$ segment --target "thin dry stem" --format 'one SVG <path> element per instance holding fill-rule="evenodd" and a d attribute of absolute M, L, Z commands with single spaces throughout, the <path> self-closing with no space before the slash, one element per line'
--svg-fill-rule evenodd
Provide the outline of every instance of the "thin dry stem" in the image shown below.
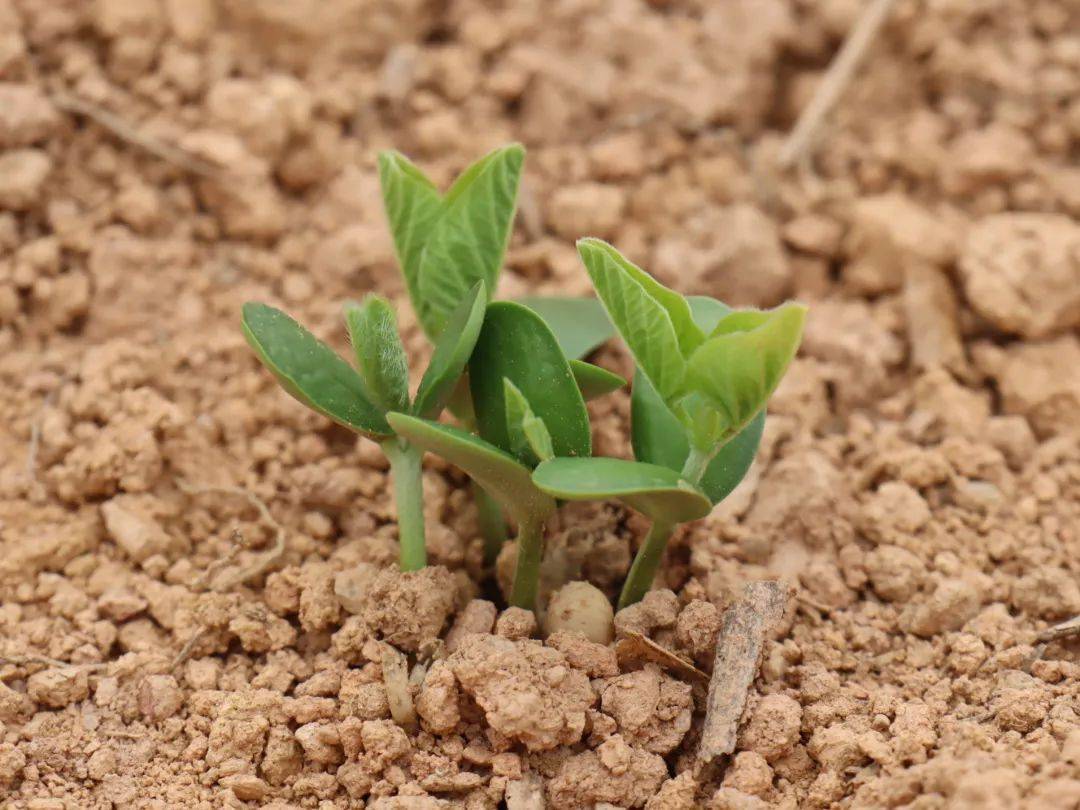
<path fill-rule="evenodd" d="M 1072 636 L 1080 635 L 1080 616 L 1076 616 L 1070 619 L 1053 626 L 1042 631 L 1035 638 L 1036 644 L 1032 654 L 1027 662 L 1026 669 L 1030 669 L 1031 665 L 1042 658 L 1051 642 Z"/>
<path fill-rule="evenodd" d="M 57 668 L 72 668 L 101 669 L 107 666 L 105 662 L 82 663 L 69 662 L 37 654 L 27 654 L 25 655 L 10 655 L 0 656 L 0 664 L 8 664 L 16 666 L 25 666 L 29 664 L 40 664 Z"/>
<path fill-rule="evenodd" d="M 129 143 L 170 164 L 203 177 L 217 178 L 223 174 L 221 168 L 185 150 L 139 131 L 117 115 L 91 102 L 66 93 L 57 93 L 52 96 L 53 103 L 62 110 L 87 117 L 123 141 Z"/>
<path fill-rule="evenodd" d="M 184 663 L 192 654 L 195 647 L 207 632 L 207 628 L 200 628 L 187 640 L 177 655 L 173 660 L 170 667 L 171 670 L 175 670 Z"/>
<path fill-rule="evenodd" d="M 789 168 L 802 160 L 824 121 L 851 81 L 858 65 L 888 17 L 895 0 L 873 0 L 867 5 L 832 62 L 809 104 L 803 111 L 779 153 L 779 163 L 782 168 Z"/>
<path fill-rule="evenodd" d="M 258 577 L 265 573 L 284 556 L 286 545 L 285 540 L 286 536 L 284 528 L 276 521 L 263 501 L 248 490 L 239 487 L 194 485 L 180 479 L 176 479 L 177 486 L 186 494 L 197 495 L 210 493 L 229 494 L 246 499 L 259 513 L 262 519 L 274 529 L 276 533 L 272 548 L 258 557 L 254 563 L 215 584 L 211 589 L 220 592 L 224 592 Z M 213 567 L 196 582 L 205 581 Z"/>

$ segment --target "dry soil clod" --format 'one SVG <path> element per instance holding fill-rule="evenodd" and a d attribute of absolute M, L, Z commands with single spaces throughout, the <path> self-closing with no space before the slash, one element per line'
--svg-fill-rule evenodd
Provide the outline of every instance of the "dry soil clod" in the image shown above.
<path fill-rule="evenodd" d="M 752 582 L 745 586 L 742 598 L 725 611 L 717 644 L 716 658 L 708 695 L 704 726 L 698 752 L 698 762 L 705 766 L 720 756 L 727 755 L 734 751 L 739 723 L 746 705 L 748 691 L 758 671 L 767 635 L 783 618 L 789 597 L 788 586 L 776 581 Z"/>

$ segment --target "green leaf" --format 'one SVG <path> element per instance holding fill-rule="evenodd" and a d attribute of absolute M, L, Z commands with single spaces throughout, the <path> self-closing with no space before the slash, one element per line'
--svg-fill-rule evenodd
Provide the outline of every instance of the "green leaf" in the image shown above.
<path fill-rule="evenodd" d="M 758 451 L 766 419 L 766 411 L 764 407 L 745 427 L 725 444 L 709 463 L 699 485 L 713 504 L 717 504 L 729 495 L 747 474 Z"/>
<path fill-rule="evenodd" d="M 637 374 L 634 380 L 631 401 L 632 442 L 635 458 L 641 461 L 662 465 L 680 473 L 689 455 L 690 446 L 684 428 L 659 397 L 643 375 Z M 740 483 L 748 471 L 758 450 L 766 418 L 764 407 L 742 430 L 724 444 L 710 461 L 698 485 L 714 505 L 719 503 Z"/>
<path fill-rule="evenodd" d="M 677 472 L 682 470 L 690 450 L 684 427 L 663 401 L 646 376 L 639 371 L 634 378 L 631 395 L 631 434 L 635 458 L 641 461 L 663 465 Z M 714 505 L 726 497 L 746 475 L 758 450 L 766 418 L 764 407 L 751 422 L 721 448 L 708 465 L 699 485 Z M 689 296 L 688 300 L 696 322 L 705 333 L 712 332 L 721 319 L 730 313 L 731 309 L 721 302 L 704 296 Z"/>
<path fill-rule="evenodd" d="M 627 381 L 620 376 L 601 367 L 579 360 L 573 359 L 569 361 L 570 367 L 578 387 L 586 401 L 605 395 L 625 386 Z"/>
<path fill-rule="evenodd" d="M 509 439 L 513 454 L 527 466 L 533 467 L 541 461 L 555 457 L 550 435 L 543 421 L 534 414 L 527 400 L 517 387 L 508 379 L 504 379 L 504 394 L 506 406 L 506 416 Z"/>
<path fill-rule="evenodd" d="M 673 523 L 689 521 L 703 517 L 711 511 L 712 505 L 704 494 L 667 467 L 615 458 L 557 458 L 541 463 L 533 473 L 533 480 L 537 487 L 553 497 L 566 500 L 583 500 L 619 498 L 657 522 Z"/>
<path fill-rule="evenodd" d="M 588 243 L 591 249 L 603 251 L 620 271 L 639 284 L 644 291 L 667 311 L 674 327 L 683 356 L 687 356 L 704 341 L 704 333 L 696 323 L 689 303 L 682 295 L 665 287 L 649 274 L 629 261 L 610 244 L 594 238 L 587 238 L 578 241 L 579 253 L 583 243 Z"/>
<path fill-rule="evenodd" d="M 600 301 L 596 298 L 548 297 L 537 296 L 517 299 L 518 303 L 525 305 L 541 316 L 553 331 L 567 358 L 578 359 L 583 358 L 614 336 L 616 332 Z"/>
<path fill-rule="evenodd" d="M 667 406 L 647 377 L 638 369 L 634 377 L 631 392 L 631 438 L 635 458 L 640 461 L 664 466 L 676 471 L 681 471 L 690 450 L 685 428 Z"/>
<path fill-rule="evenodd" d="M 672 401 L 682 393 L 685 374 L 685 364 L 678 332 L 669 309 L 649 293 L 636 274 L 627 270 L 628 263 L 609 245 L 596 239 L 583 239 L 578 242 L 578 249 L 604 307 L 641 368 L 666 401 Z M 687 304 L 686 321 L 696 330 L 689 318 L 689 308 Z"/>
<path fill-rule="evenodd" d="M 433 225 L 420 257 L 417 285 L 420 322 L 430 337 L 438 336 L 444 327 L 448 314 L 478 280 L 483 280 L 489 293 L 495 291 L 511 231 L 524 155 L 524 147 L 514 144 L 496 150 L 468 168 L 456 181 L 444 199 L 441 214 Z"/>
<path fill-rule="evenodd" d="M 348 363 L 289 316 L 277 309 L 260 303 L 250 302 L 243 306 L 242 327 L 246 338 L 261 361 L 275 376 L 286 391 L 300 402 L 344 426 L 376 440 L 390 436 L 393 432 L 383 415 L 372 402 L 362 378 Z"/>
<path fill-rule="evenodd" d="M 442 197 L 437 189 L 423 173 L 403 155 L 395 151 L 385 151 L 378 155 L 378 168 L 384 206 L 395 246 L 395 250 L 414 310 L 420 315 L 422 302 L 419 289 L 420 261 L 423 247 L 443 209 Z"/>
<path fill-rule="evenodd" d="M 687 386 L 703 395 L 720 414 L 724 431 L 730 435 L 741 430 L 765 405 L 786 371 L 798 348 L 807 309 L 800 304 L 788 303 L 769 311 L 734 311 L 720 321 L 709 338 L 691 357 L 687 365 Z"/>
<path fill-rule="evenodd" d="M 346 304 L 345 317 L 348 331 L 360 373 L 375 402 L 383 411 L 402 410 L 408 408 L 408 366 L 405 351 L 401 341 L 393 308 L 387 300 L 377 295 L 371 294 L 366 297 L 362 304 Z"/>
<path fill-rule="evenodd" d="M 697 295 L 688 296 L 686 300 L 690 307 L 693 318 L 699 329 L 706 335 L 710 334 L 722 318 L 733 311 L 729 306 L 718 300 L 707 296 Z"/>
<path fill-rule="evenodd" d="M 472 434 L 454 427 L 398 413 L 391 413 L 386 418 L 396 432 L 410 442 L 426 451 L 437 454 L 464 471 L 491 495 L 519 522 L 545 519 L 554 512 L 556 505 L 554 499 L 542 492 L 533 484 L 530 470 L 502 450 Z"/>
<path fill-rule="evenodd" d="M 427 418 L 434 418 L 440 413 L 450 399 L 465 369 L 483 324 L 486 301 L 484 282 L 478 281 L 449 316 L 446 326 L 438 339 L 430 362 L 418 389 L 413 409 L 414 414 Z"/>
<path fill-rule="evenodd" d="M 556 456 L 588 456 L 591 452 L 591 432 L 586 407 L 569 365 L 550 329 L 536 313 L 522 305 L 511 302 L 495 302 L 488 306 L 483 326 L 469 363 L 469 379 L 479 433 L 484 439 L 505 450 L 512 450 L 507 429 L 504 378 L 509 379 L 524 396 L 537 417 L 543 420 L 550 434 Z"/>

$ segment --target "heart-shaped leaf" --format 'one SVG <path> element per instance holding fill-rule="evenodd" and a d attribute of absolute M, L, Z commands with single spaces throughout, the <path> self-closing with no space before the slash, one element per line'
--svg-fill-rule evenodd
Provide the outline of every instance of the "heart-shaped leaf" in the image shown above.
<path fill-rule="evenodd" d="M 586 401 L 600 397 L 619 389 L 626 385 L 627 381 L 620 376 L 601 367 L 579 360 L 569 360 L 570 367 L 581 394 Z"/>
<path fill-rule="evenodd" d="M 554 499 L 544 493 L 533 484 L 530 470 L 504 451 L 474 435 L 454 427 L 398 413 L 387 414 L 387 420 L 396 432 L 414 445 L 440 456 L 464 471 L 491 495 L 520 523 L 544 520 L 554 512 L 556 505 Z"/>
<path fill-rule="evenodd" d="M 552 330 L 567 357 L 573 359 L 582 359 L 616 334 L 615 329 L 607 315 L 601 302 L 595 298 L 549 297 L 537 296 L 517 299 L 518 303 L 524 304 L 542 317 Z"/>
<path fill-rule="evenodd" d="M 701 341 L 702 337 L 691 317 L 689 307 L 684 300 L 662 287 L 627 261 L 609 245 L 597 239 L 583 239 L 578 242 L 578 249 L 595 288 L 609 316 L 633 355 L 637 363 L 666 401 L 673 401 L 683 390 L 685 366 L 682 344 L 692 345 Z M 657 287 L 672 295 L 658 298 L 653 294 Z M 681 303 L 680 307 L 671 296 L 676 296 Z M 643 276 L 649 278 L 650 284 L 643 281 Z"/>
<path fill-rule="evenodd" d="M 525 397 L 509 379 L 504 379 L 507 427 L 512 454 L 530 468 L 542 461 L 555 457 L 550 434 L 542 420 L 535 415 Z"/>
<path fill-rule="evenodd" d="M 535 414 L 547 426 L 556 456 L 588 456 L 591 452 L 591 432 L 586 408 L 570 367 L 550 329 L 540 316 L 523 305 L 512 302 L 495 302 L 488 306 L 482 329 L 469 362 L 469 379 L 479 433 L 486 440 L 506 451 L 512 450 L 507 429 L 504 378 L 509 379 L 524 396 Z"/>
<path fill-rule="evenodd" d="M 242 327 L 246 338 L 261 361 L 275 376 L 286 391 L 300 402 L 344 426 L 376 440 L 391 436 L 393 432 L 382 413 L 373 403 L 361 376 L 336 353 L 285 313 L 264 304 L 249 302 L 243 306 Z"/>
<path fill-rule="evenodd" d="M 423 247 L 443 209 L 442 195 L 425 175 L 403 155 L 395 151 L 381 152 L 378 158 L 379 176 L 384 206 L 401 269 L 413 307 L 419 317 L 421 310 L 421 298 L 419 290 L 420 260 Z"/>
<path fill-rule="evenodd" d="M 478 280 L 484 281 L 487 292 L 495 291 L 511 231 L 525 150 L 518 143 L 496 150 L 468 168 L 455 182 L 444 199 L 441 212 L 423 246 L 417 279 L 419 318 L 428 336 L 435 337 L 442 333 L 449 313 Z"/>
<path fill-rule="evenodd" d="M 440 413 L 452 396 L 471 355 L 482 326 L 486 304 L 484 281 L 477 281 L 449 317 L 442 333 L 438 339 L 430 362 L 418 389 L 412 413 L 425 418 L 434 418 Z"/>
<path fill-rule="evenodd" d="M 720 415 L 724 432 L 728 435 L 738 432 L 762 410 L 786 371 L 799 346 L 806 310 L 803 305 L 788 303 L 769 311 L 734 311 L 720 320 L 710 336 L 691 357 L 687 365 L 687 386 L 703 395 Z"/>
<path fill-rule="evenodd" d="M 552 497 L 567 500 L 586 500 L 618 498 L 657 522 L 671 524 L 698 519 L 708 514 L 713 506 L 704 494 L 667 467 L 615 458 L 556 458 L 540 464 L 533 473 L 533 480 L 537 487 Z"/>
<path fill-rule="evenodd" d="M 347 304 L 345 308 L 345 319 L 359 370 L 375 403 L 385 411 L 408 409 L 408 361 L 399 335 L 395 313 L 389 302 L 380 296 L 372 294 L 366 297 L 361 305 Z"/>

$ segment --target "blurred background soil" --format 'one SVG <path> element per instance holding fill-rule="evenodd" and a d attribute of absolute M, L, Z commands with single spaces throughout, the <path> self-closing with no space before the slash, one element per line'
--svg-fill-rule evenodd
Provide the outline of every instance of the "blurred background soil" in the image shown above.
<path fill-rule="evenodd" d="M 864 6 L 858 0 L 0 0 L 0 801 L 5 808 L 238 807 L 1080 808 L 1080 647 L 1071 638 L 1038 646 L 1044 628 L 1080 613 L 1080 7 L 1074 0 L 900 0 L 819 136 L 789 170 L 777 166 L 785 137 Z M 605 237 L 669 285 L 750 306 L 796 297 L 811 305 L 803 349 L 772 405 L 762 452 L 746 483 L 709 518 L 684 529 L 653 598 L 633 626 L 709 667 L 718 614 L 749 580 L 782 577 L 797 589 L 786 623 L 768 647 L 734 757 L 710 775 L 696 774 L 692 760 L 700 733 L 702 693 L 656 668 L 572 640 L 518 641 L 529 627 L 510 611 L 493 634 L 472 637 L 413 687 L 422 727 L 408 735 L 389 719 L 381 637 L 419 652 L 454 622 L 490 634 L 495 610 L 474 601 L 480 568 L 476 519 L 459 474 L 429 459 L 426 487 L 431 560 L 447 567 L 407 582 L 388 572 L 381 615 L 335 596 L 335 576 L 397 557 L 392 498 L 375 448 L 288 400 L 246 349 L 237 313 L 246 299 L 283 307 L 344 351 L 340 304 L 374 289 L 394 299 L 409 343 L 419 356 L 429 351 L 413 318 L 394 261 L 376 183 L 375 153 L 396 147 L 416 160 L 440 185 L 489 148 L 517 139 L 529 148 L 519 214 L 500 293 L 587 294 L 588 282 L 572 241 L 582 235 Z M 586 577 L 611 592 L 627 567 L 641 520 L 613 503 L 568 508 L 550 529 L 550 551 L 566 577 Z M 629 399 L 624 391 L 594 405 L 598 453 L 627 454 Z M 252 561 L 284 532 L 286 553 L 271 574 L 239 587 L 214 589 L 214 577 Z M 544 730 L 514 726 L 506 695 L 544 681 L 528 711 L 560 722 Z M 612 346 L 596 362 L 630 371 L 627 355 Z"/>

